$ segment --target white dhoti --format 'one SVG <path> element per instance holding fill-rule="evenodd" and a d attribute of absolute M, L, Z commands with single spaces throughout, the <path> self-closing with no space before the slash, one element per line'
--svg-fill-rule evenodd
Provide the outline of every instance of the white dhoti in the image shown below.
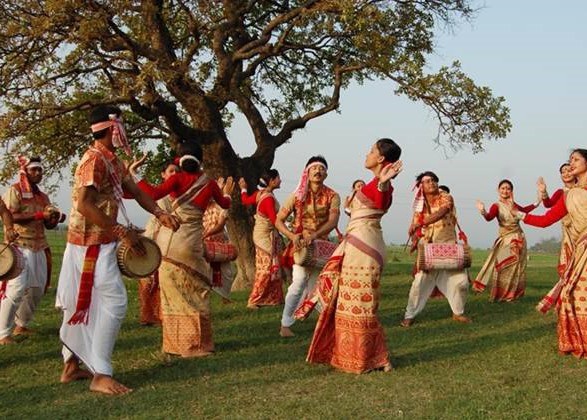
<path fill-rule="evenodd" d="M 116 242 L 101 245 L 95 268 L 88 323 L 84 324 L 69 325 L 68 320 L 75 314 L 83 265 L 87 247 L 67 243 L 65 251 L 57 290 L 56 307 L 63 309 L 63 321 L 60 331 L 60 338 L 64 345 L 62 352 L 65 363 L 74 355 L 94 374 L 112 375 L 111 358 L 116 338 L 127 309 L 127 294 L 116 259 Z"/>
<path fill-rule="evenodd" d="M 18 276 L 7 283 L 6 293 L 6 297 L 0 301 L 0 338 L 4 338 L 10 335 L 15 324 L 21 327 L 26 327 L 32 319 L 36 308 L 42 298 L 47 281 L 47 262 L 46 255 L 44 250 L 35 251 L 22 247 L 18 247 L 24 258 L 24 262 L 23 271 Z"/>
<path fill-rule="evenodd" d="M 293 315 L 295 311 L 301 304 L 304 300 L 309 292 L 312 291 L 316 284 L 316 282 L 321 270 L 320 268 L 308 267 L 301 266 L 297 264 L 293 264 L 292 271 L 292 281 L 287 290 L 284 308 L 282 316 L 281 325 L 285 327 L 291 327 L 295 322 Z"/>
<path fill-rule="evenodd" d="M 447 299 L 454 315 L 461 315 L 464 313 L 469 284 L 467 270 L 433 270 L 429 272 L 419 271 L 414 277 L 409 294 L 408 302 L 404 318 L 407 319 L 412 319 L 423 310 L 435 287 L 437 287 Z"/>

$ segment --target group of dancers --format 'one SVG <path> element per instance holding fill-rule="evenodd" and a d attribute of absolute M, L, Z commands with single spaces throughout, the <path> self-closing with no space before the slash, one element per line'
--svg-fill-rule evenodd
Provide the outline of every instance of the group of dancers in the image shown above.
<path fill-rule="evenodd" d="M 119 211 L 127 220 L 123 199 L 134 199 L 152 215 L 144 233 L 156 241 L 164 257 L 156 274 L 139 282 L 140 320 L 143 324 L 162 324 L 162 352 L 187 358 L 208 356 L 214 352 L 210 298 L 212 290 L 229 302 L 233 275 L 230 262 L 211 262 L 206 259 L 206 243 L 231 244 L 224 228 L 235 184 L 231 177 L 214 181 L 201 170 L 202 151 L 198 143 L 188 142 L 179 145 L 178 158 L 162 167 L 160 186 L 137 179 L 136 173 L 144 158 L 127 165 L 115 154 L 119 149 L 131 157 L 119 107 L 99 106 L 90 111 L 88 120 L 94 141 L 80 160 L 75 173 L 66 245 L 56 295 L 56 306 L 64 312 L 60 335 L 64 365 L 61 383 L 90 378 L 90 390 L 107 394 L 125 394 L 132 390 L 113 378 L 111 359 L 116 339 L 127 308 L 127 296 L 115 252 L 119 241 L 141 256 L 145 251 L 136 230 L 117 221 Z M 378 139 L 368 151 L 363 165 L 374 174 L 370 181 L 355 181 L 352 194 L 344 200 L 344 208 L 351 220 L 328 254 L 323 267 L 300 255 L 318 252 L 319 245 L 329 241 L 339 222 L 341 197 L 325 184 L 329 166 L 322 155 L 308 159 L 297 187 L 280 207 L 273 193 L 282 184 L 278 171 L 272 168 L 261 177 L 258 186 L 249 186 L 243 178 L 238 180 L 243 205 L 255 206 L 253 240 L 255 247 L 255 279 L 246 307 L 253 311 L 265 306 L 284 305 L 279 332 L 281 338 L 293 337 L 292 325 L 317 310 L 319 314 L 307 357 L 308 362 L 329 364 L 340 370 L 355 373 L 392 369 L 384 332 L 377 315 L 386 249 L 380 222 L 392 203 L 392 180 L 402 172 L 401 149 L 392 139 Z M 476 206 L 486 220 L 498 219 L 499 235 L 488 258 L 472 285 L 480 293 L 491 283 L 490 301 L 513 301 L 523 296 L 525 288 L 526 242 L 519 222 L 544 227 L 562 219 L 563 235 L 557 284 L 537 306 L 544 312 L 554 306 L 558 313 L 559 351 L 587 358 L 587 186 L 587 149 L 575 149 L 560 170 L 564 186 L 550 196 L 542 179 L 537 182 L 541 200 L 550 210 L 542 216 L 530 214 L 538 204 L 522 207 L 513 200 L 513 184 L 507 179 L 498 184 L 498 201 L 487 210 L 481 201 Z M 19 181 L 11 186 L 0 205 L 6 241 L 14 242 L 24 255 L 24 268 L 18 278 L 0 283 L 0 344 L 14 344 L 13 336 L 32 332 L 27 327 L 49 282 L 51 257 L 44 230 L 64 221 L 60 213 L 49 208 L 49 199 L 38 187 L 42 174 L 41 159 L 22 159 Z M 453 198 L 433 171 L 425 171 L 417 176 L 413 218 L 408 231 L 414 250 L 421 252 L 422 244 L 454 244 L 466 238 L 459 226 Z M 409 328 L 434 293 L 446 296 L 455 322 L 471 323 L 464 311 L 470 282 L 467 267 L 427 269 L 416 263 L 402 326 Z M 284 297 L 283 288 L 285 270 L 291 270 L 291 282 Z"/>

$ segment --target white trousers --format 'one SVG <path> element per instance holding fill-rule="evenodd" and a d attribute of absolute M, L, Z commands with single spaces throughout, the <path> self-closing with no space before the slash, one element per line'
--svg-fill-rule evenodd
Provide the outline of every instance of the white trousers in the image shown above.
<path fill-rule="evenodd" d="M 61 352 L 65 363 L 74 356 L 84 363 L 93 374 L 113 375 L 111 360 L 115 342 L 127 309 L 127 294 L 116 259 L 116 242 L 100 245 L 100 250 L 95 267 L 94 277 L 88 323 L 84 324 L 69 325 L 68 321 L 75 312 L 84 259 L 87 247 L 67 243 L 65 251 L 57 289 L 56 306 L 63 310 L 63 320 L 60 332 L 60 338 L 64 346 Z"/>
<path fill-rule="evenodd" d="M 21 327 L 26 327 L 32 319 L 36 308 L 42 298 L 47 280 L 47 262 L 44 250 L 34 251 L 26 248 L 18 247 L 24 258 L 24 265 L 23 270 L 20 275 L 8 282 L 6 290 L 6 297 L 0 301 L 0 338 L 4 338 L 9 336 L 15 324 Z"/>
<path fill-rule="evenodd" d="M 287 290 L 284 308 L 282 316 L 281 325 L 285 327 L 291 327 L 295 322 L 293 315 L 295 311 L 300 305 L 306 297 L 309 292 L 315 287 L 318 276 L 320 273 L 321 269 L 317 268 L 300 266 L 301 265 L 294 264 L 292 270 L 292 281 Z"/>
<path fill-rule="evenodd" d="M 426 273 L 422 271 L 418 272 L 415 276 L 410 290 L 404 318 L 409 319 L 415 318 L 424 308 L 435 287 L 439 289 L 447 299 L 452 310 L 453 314 L 460 315 L 464 313 L 468 290 L 469 285 L 467 271 L 463 270 L 456 271 L 452 270 L 434 270 Z"/>

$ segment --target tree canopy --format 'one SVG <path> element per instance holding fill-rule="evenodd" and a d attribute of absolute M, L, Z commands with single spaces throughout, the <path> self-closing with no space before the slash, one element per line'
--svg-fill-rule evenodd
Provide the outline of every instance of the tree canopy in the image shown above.
<path fill-rule="evenodd" d="M 130 137 L 138 148 L 145 138 L 161 139 L 167 146 L 181 141 L 197 141 L 203 145 L 205 166 L 214 174 L 250 175 L 253 180 L 272 164 L 276 149 L 312 120 L 337 109 L 348 84 L 378 79 L 390 81 L 390 91 L 424 103 L 438 119 L 440 140 L 454 146 L 468 145 L 475 151 L 482 150 L 484 140 L 503 138 L 510 131 L 509 111 L 503 98 L 494 96 L 490 88 L 477 86 L 462 70 L 457 61 L 431 74 L 427 72 L 427 58 L 434 50 L 434 35 L 441 27 L 472 18 L 477 10 L 468 0 L 299 0 L 3 0 L 0 16 L 0 140 L 6 151 L 2 180 L 13 175 L 12 155 L 18 152 L 42 155 L 50 172 L 58 173 L 85 149 L 90 137 L 85 117 L 87 108 L 100 103 L 123 105 Z M 239 157 L 232 147 L 226 131 L 236 112 L 245 116 L 257 146 L 251 156 Z"/>

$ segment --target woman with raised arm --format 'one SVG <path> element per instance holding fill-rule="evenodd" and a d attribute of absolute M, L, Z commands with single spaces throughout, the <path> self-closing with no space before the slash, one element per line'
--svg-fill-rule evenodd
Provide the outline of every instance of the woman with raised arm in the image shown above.
<path fill-rule="evenodd" d="M 247 192 L 247 184 L 243 178 L 238 179 L 241 190 L 241 200 L 244 205 L 256 205 L 255 222 L 253 233 L 253 241 L 255 245 L 255 281 L 249 297 L 247 307 L 251 309 L 257 309 L 261 306 L 272 306 L 284 304 L 282 269 L 280 265 L 280 257 L 282 249 L 282 240 L 275 226 L 275 222 L 279 205 L 272 192 L 280 187 L 281 183 L 279 172 L 275 169 L 271 169 L 262 175 L 259 181 L 259 188 L 250 195 Z"/>
<path fill-rule="evenodd" d="M 477 201 L 476 207 L 487 222 L 497 218 L 499 229 L 499 236 L 495 241 L 491 251 L 473 284 L 473 290 L 479 293 L 484 291 L 488 283 L 493 279 L 489 300 L 493 302 L 505 301 L 510 302 L 522 297 L 525 293 L 526 281 L 527 245 L 524 233 L 520 226 L 519 220 L 512 215 L 513 208 L 526 213 L 536 209 L 537 203 L 522 207 L 515 202 L 513 196 L 513 185 L 511 181 L 504 179 L 498 183 L 498 194 L 499 200 L 490 207 L 488 212 L 481 201 Z"/>
<path fill-rule="evenodd" d="M 393 188 L 390 181 L 402 170 L 402 164 L 399 160 L 401 149 L 392 139 L 380 139 L 373 144 L 365 159 L 365 167 L 373 172 L 374 178 L 357 192 L 354 199 L 358 202 L 354 206 L 344 239 L 324 267 L 312 296 L 296 311 L 296 318 L 304 319 L 318 303 L 323 307 L 317 323 L 307 357 L 307 362 L 328 364 L 342 371 L 353 373 L 363 373 L 378 369 L 389 371 L 391 366 L 383 329 L 377 315 L 380 296 L 379 290 L 386 253 L 380 221 L 391 205 Z"/>
<path fill-rule="evenodd" d="M 181 222 L 180 228 L 175 232 L 165 227 L 161 228 L 157 237 L 157 242 L 163 254 L 163 260 L 159 269 L 163 339 L 163 352 L 178 355 L 185 358 L 206 356 L 212 353 L 214 349 L 212 334 L 210 307 L 210 292 L 212 284 L 212 275 L 209 263 L 204 259 L 203 248 L 203 214 L 212 198 L 223 208 L 229 208 L 231 203 L 230 194 L 234 187 L 233 178 L 228 178 L 222 191 L 214 179 L 209 179 L 201 169 L 202 149 L 197 143 L 185 143 L 180 146 L 179 160 L 180 172 L 169 177 L 160 186 L 152 186 L 143 181 L 139 182 L 139 187 L 157 200 L 169 194 L 172 198 L 171 209 Z"/>
<path fill-rule="evenodd" d="M 559 261 L 557 269 L 559 276 L 559 281 L 555 284 L 554 289 L 545 296 L 538 304 L 536 308 L 539 311 L 545 313 L 555 304 L 551 297 L 553 291 L 561 286 L 560 280 L 562 279 L 570 258 L 572 254 L 574 246 L 570 238 L 571 221 L 569 216 L 567 215 L 561 219 L 561 247 L 559 257 Z M 564 195 L 576 184 L 576 178 L 572 175 L 569 163 L 566 162 L 559 167 L 560 176 L 564 186 L 555 191 L 551 196 L 548 194 L 546 185 L 542 177 L 538 179 L 537 184 L 539 197 L 541 197 L 544 207 L 548 208 L 552 208 L 559 200 L 563 199 Z"/>
<path fill-rule="evenodd" d="M 551 296 L 552 301 L 557 303 L 557 314 L 558 345 L 560 353 L 571 353 L 578 357 L 587 358 L 587 210 L 587 149 L 576 149 L 571 153 L 569 161 L 571 173 L 576 179 L 576 184 L 572 187 L 544 215 L 536 215 L 517 213 L 516 216 L 527 224 L 540 227 L 550 226 L 568 215 L 569 219 L 569 234 L 573 249 L 566 269 L 560 282 L 560 287 L 553 289 Z"/>

